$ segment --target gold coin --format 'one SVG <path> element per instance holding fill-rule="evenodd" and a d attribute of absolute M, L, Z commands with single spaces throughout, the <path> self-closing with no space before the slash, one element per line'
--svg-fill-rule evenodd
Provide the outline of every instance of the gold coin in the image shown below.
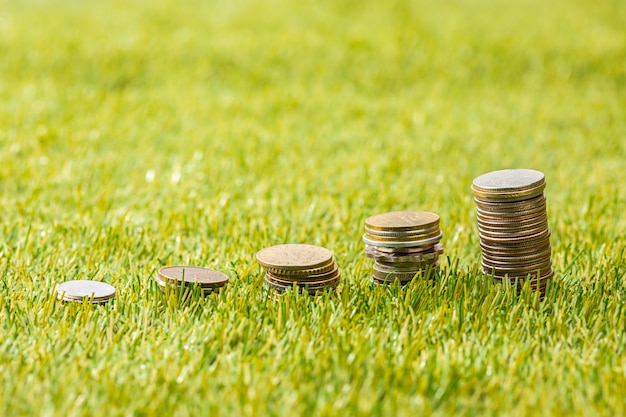
<path fill-rule="evenodd" d="M 398 248 L 405 247 L 422 247 L 433 246 L 439 242 L 443 235 L 441 232 L 437 236 L 430 238 L 421 240 L 407 241 L 381 241 L 370 239 L 368 235 L 364 234 L 362 238 L 363 242 L 367 245 L 379 247 Z"/>
<path fill-rule="evenodd" d="M 540 215 L 532 218 L 524 219 L 520 219 L 515 221 L 509 220 L 502 221 L 496 220 L 487 220 L 479 218 L 477 220 L 478 226 L 482 228 L 505 229 L 509 229 L 533 227 L 542 224 L 548 225 L 548 220 L 545 212 Z"/>
<path fill-rule="evenodd" d="M 516 211 L 525 210 L 546 204 L 546 196 L 542 194 L 535 197 L 528 199 L 520 201 L 509 202 L 503 201 L 505 202 L 483 201 L 474 197 L 476 205 L 486 211 Z"/>
<path fill-rule="evenodd" d="M 477 220 L 479 227 L 498 228 L 506 228 L 523 227 L 528 225 L 532 225 L 538 223 L 543 222 L 547 224 L 547 215 L 545 211 L 533 217 L 527 218 L 518 219 L 514 218 L 507 218 L 485 219 L 478 216 Z"/>
<path fill-rule="evenodd" d="M 335 277 L 341 273 L 335 263 L 335 268 L 331 271 L 320 274 L 308 275 L 284 275 L 279 273 L 275 273 L 268 270 L 266 270 L 266 273 L 275 278 L 283 281 L 290 282 L 298 281 L 299 282 L 312 282 L 323 281 L 331 279 Z"/>
<path fill-rule="evenodd" d="M 483 202 L 515 202 L 528 200 L 542 195 L 545 188 L 545 184 L 529 189 L 521 191 L 492 192 L 488 193 L 479 191 L 472 189 L 476 200 Z"/>
<path fill-rule="evenodd" d="M 272 289 L 281 293 L 291 289 L 295 289 L 301 292 L 307 292 L 311 295 L 315 295 L 320 292 L 324 292 L 334 290 L 338 285 L 339 281 L 338 279 L 336 283 L 322 287 L 316 288 L 308 286 L 303 287 L 296 285 L 282 285 L 274 283 L 270 281 L 269 282 L 266 276 L 264 280 L 264 285 L 268 288 Z"/>
<path fill-rule="evenodd" d="M 415 236 L 431 235 L 435 235 L 441 231 L 438 225 L 426 229 L 412 230 L 396 231 L 392 231 L 376 230 L 365 227 L 365 233 L 372 236 L 382 237 L 386 237 L 388 238 L 392 237 L 405 238 Z"/>
<path fill-rule="evenodd" d="M 158 275 L 163 281 L 171 281 L 176 284 L 187 283 L 196 283 L 202 287 L 220 287 L 226 285 L 229 280 L 229 276 L 219 271 L 201 267 L 189 266 L 168 266 L 160 269 L 159 268 Z"/>
<path fill-rule="evenodd" d="M 340 279 L 341 275 L 340 271 L 336 271 L 333 275 L 323 280 L 310 281 L 296 280 L 285 280 L 280 277 L 277 277 L 269 273 L 266 273 L 265 278 L 269 281 L 279 285 L 291 286 L 295 284 L 299 286 L 307 286 L 311 288 L 323 287 L 336 284 Z"/>
<path fill-rule="evenodd" d="M 380 214 L 372 216 L 366 219 L 365 224 L 368 229 L 372 230 L 391 231 L 428 229 L 434 227 L 439 224 L 440 217 L 434 213 L 422 211 L 398 211 Z"/>
<path fill-rule="evenodd" d="M 278 270 L 297 270 L 312 269 L 325 266 L 332 262 L 333 255 L 328 249 L 318 246 L 303 244 L 283 244 L 269 247 L 261 250 L 256 254 L 256 258 L 261 266 Z"/>
<path fill-rule="evenodd" d="M 185 282 L 185 283 L 173 280 L 163 280 L 158 274 L 154 276 L 154 278 L 158 285 L 161 292 L 165 294 L 168 288 L 173 291 L 177 291 L 182 289 L 187 290 L 192 290 L 193 287 L 197 285 L 202 292 L 204 296 L 208 296 L 210 294 L 218 292 L 224 287 L 224 285 L 214 286 L 208 286 L 202 287 L 199 283 Z M 184 284 L 186 287 L 181 286 Z"/>
<path fill-rule="evenodd" d="M 499 220 L 498 219 L 506 220 L 509 219 L 519 219 L 535 217 L 540 215 L 546 212 L 546 205 L 540 205 L 538 206 L 530 207 L 526 209 L 523 209 L 515 211 L 491 211 L 485 210 L 480 207 L 476 206 L 477 215 L 479 218 Z"/>
<path fill-rule="evenodd" d="M 264 267 L 265 271 L 269 272 L 276 275 L 287 277 L 292 277 L 296 278 L 309 276 L 313 276 L 317 275 L 326 274 L 332 271 L 337 268 L 337 264 L 331 259 L 329 263 L 323 266 L 315 268 L 297 270 L 293 269 L 284 269 L 276 268 Z"/>
<path fill-rule="evenodd" d="M 441 233 L 439 229 L 435 231 L 427 234 L 418 234 L 399 236 L 383 236 L 371 234 L 366 232 L 365 235 L 369 239 L 373 241 L 382 242 L 400 242 L 409 241 L 413 242 L 426 240 L 438 237 Z"/>

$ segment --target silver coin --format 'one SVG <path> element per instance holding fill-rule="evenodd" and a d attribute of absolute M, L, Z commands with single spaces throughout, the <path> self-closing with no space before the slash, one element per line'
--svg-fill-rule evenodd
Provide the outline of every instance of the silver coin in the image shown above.
<path fill-rule="evenodd" d="M 78 301 L 88 298 L 94 301 L 105 301 L 114 298 L 116 294 L 116 290 L 113 286 L 103 282 L 88 280 L 72 280 L 58 284 L 57 283 L 56 290 L 59 296 L 59 297 L 67 300 Z"/>

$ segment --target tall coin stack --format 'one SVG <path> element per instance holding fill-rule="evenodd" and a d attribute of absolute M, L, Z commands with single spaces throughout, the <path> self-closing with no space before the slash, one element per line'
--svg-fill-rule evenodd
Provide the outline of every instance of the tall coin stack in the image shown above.
<path fill-rule="evenodd" d="M 500 281 L 517 282 L 520 287 L 528 279 L 532 290 L 544 293 L 547 281 L 554 276 L 551 261 L 550 231 L 548 224 L 544 190 L 546 185 L 544 174 L 536 170 L 524 169 L 513 169 L 496 171 L 484 174 L 474 179 L 471 189 L 475 197 L 478 226 L 482 256 L 482 270 Z"/>
<path fill-rule="evenodd" d="M 314 295 L 319 292 L 332 290 L 336 288 L 340 281 L 341 274 L 337 264 L 334 260 L 332 252 L 325 248 L 306 244 L 285 244 L 268 247 L 256 253 L 256 259 L 266 272 L 264 278 L 265 286 L 283 294 L 287 289 L 292 288 Z"/>
<path fill-rule="evenodd" d="M 443 248 L 440 242 L 442 238 L 442 233 L 439 226 L 440 218 L 436 213 L 417 211 L 400 211 L 380 214 L 372 216 L 366 219 L 363 240 L 367 257 L 374 259 L 373 272 L 371 280 L 374 284 L 389 284 L 398 280 L 402 286 L 417 276 L 429 278 L 438 266 L 438 258 L 443 252 Z"/>

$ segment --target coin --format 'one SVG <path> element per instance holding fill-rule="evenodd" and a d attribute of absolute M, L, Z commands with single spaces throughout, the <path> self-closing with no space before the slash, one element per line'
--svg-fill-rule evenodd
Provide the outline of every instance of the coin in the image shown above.
<path fill-rule="evenodd" d="M 482 258 L 489 260 L 493 262 L 500 262 L 504 264 L 513 264 L 521 262 L 531 262 L 538 259 L 550 258 L 551 254 L 551 249 L 548 245 L 548 249 L 538 252 L 531 252 L 525 255 L 513 254 L 505 254 L 504 256 L 500 254 L 492 254 L 488 252 L 483 251 Z"/>
<path fill-rule="evenodd" d="M 279 280 L 287 282 L 313 282 L 318 283 L 326 281 L 334 278 L 340 275 L 340 271 L 335 263 L 335 268 L 328 272 L 322 274 L 308 275 L 297 276 L 289 275 L 285 275 L 268 271 L 266 271 L 266 274 Z"/>
<path fill-rule="evenodd" d="M 378 242 L 403 242 L 408 241 L 412 242 L 421 241 L 426 241 L 430 239 L 437 238 L 441 238 L 441 233 L 438 228 L 437 231 L 426 234 L 417 234 L 389 236 L 380 236 L 366 232 L 365 234 L 370 240 Z"/>
<path fill-rule="evenodd" d="M 539 207 L 535 209 L 523 211 L 515 212 L 487 212 L 481 211 L 481 209 L 477 207 L 477 217 L 481 220 L 486 222 L 493 221 L 504 221 L 527 220 L 536 217 L 543 214 L 546 210 L 545 206 L 543 207 Z"/>
<path fill-rule="evenodd" d="M 317 268 L 326 265 L 332 261 L 332 254 L 328 249 L 317 246 L 305 244 L 285 244 L 268 247 L 260 251 L 256 254 L 257 261 L 264 267 L 285 270 L 299 270 Z"/>
<path fill-rule="evenodd" d="M 432 278 L 434 271 L 437 269 L 438 265 L 435 265 L 431 268 L 425 269 L 421 269 L 413 273 L 409 272 L 401 272 L 383 273 L 379 271 L 373 270 L 373 273 L 371 279 L 377 281 L 377 283 L 385 283 L 389 284 L 395 281 L 400 281 L 401 283 L 405 283 L 411 281 L 416 278 L 424 279 L 428 279 Z"/>
<path fill-rule="evenodd" d="M 488 239 L 516 239 L 527 238 L 531 236 L 536 236 L 546 231 L 546 225 L 541 226 L 530 229 L 522 229 L 494 232 L 494 231 L 482 229 L 480 230 L 479 235 Z"/>
<path fill-rule="evenodd" d="M 417 272 L 428 267 L 431 267 L 437 263 L 432 261 L 427 263 L 419 264 L 412 263 L 394 264 L 388 264 L 382 263 L 377 260 L 373 264 L 373 269 L 382 273 L 391 272 Z"/>
<path fill-rule="evenodd" d="M 335 262 L 331 260 L 328 264 L 320 267 L 315 268 L 303 269 L 299 270 L 295 269 L 291 269 L 285 270 L 286 269 L 265 267 L 264 268 L 266 271 L 275 274 L 287 277 L 294 277 L 294 279 L 301 277 L 306 277 L 308 276 L 313 277 L 317 275 L 325 274 L 334 270 L 338 266 Z"/>
<path fill-rule="evenodd" d="M 429 229 L 439 224 L 439 216 L 435 213 L 420 211 L 396 211 L 375 215 L 367 218 L 365 222 L 366 228 L 371 230 L 392 231 Z"/>
<path fill-rule="evenodd" d="M 485 267 L 483 264 L 483 271 L 487 274 L 495 277 L 504 278 L 506 277 L 511 278 L 526 278 L 534 276 L 538 274 L 540 275 L 544 275 L 552 270 L 551 265 L 547 265 L 540 269 L 529 268 L 526 270 L 500 270 L 493 268 Z"/>
<path fill-rule="evenodd" d="M 521 201 L 542 195 L 545 188 L 545 184 L 529 189 L 517 191 L 508 191 L 499 193 L 495 192 L 491 193 L 481 192 L 474 189 L 473 190 L 475 197 L 478 201 L 485 202 L 512 202 Z"/>
<path fill-rule="evenodd" d="M 367 234 L 364 234 L 362 239 L 364 243 L 371 246 L 386 247 L 392 248 L 423 247 L 431 246 L 439 242 L 443 235 L 440 231 L 435 237 L 433 237 L 421 240 L 393 241 L 384 241 L 374 240 L 370 238 Z"/>
<path fill-rule="evenodd" d="M 370 245 L 365 244 L 366 251 L 373 251 L 390 255 L 406 256 L 413 255 L 428 254 L 440 250 L 443 254 L 443 246 L 439 243 L 433 245 L 420 246 L 416 247 L 401 247 L 389 248 L 380 246 Z"/>
<path fill-rule="evenodd" d="M 486 193 L 491 192 L 521 191 L 534 188 L 545 183 L 545 177 L 543 173 L 539 171 L 530 169 L 508 169 L 504 170 L 493 171 L 479 176 L 474 179 L 472 184 L 475 189 Z"/>
<path fill-rule="evenodd" d="M 203 287 L 221 287 L 227 284 L 229 280 L 229 276 L 219 271 L 201 267 L 189 266 L 168 266 L 160 269 L 159 268 L 158 275 L 163 281 L 171 281 L 176 284 L 184 283 L 196 283 Z"/>
<path fill-rule="evenodd" d="M 474 199 L 476 206 L 486 211 L 520 211 L 535 207 L 546 203 L 546 196 L 542 194 L 535 197 L 530 198 L 519 201 L 511 202 L 505 202 L 483 201 L 475 197 Z"/>
<path fill-rule="evenodd" d="M 375 259 L 375 262 L 379 263 L 379 264 L 392 266 L 397 265 L 397 266 L 410 265 L 418 266 L 422 267 L 433 263 L 437 260 L 440 255 L 439 253 L 434 253 L 429 257 L 396 257 L 378 256 L 366 255 L 368 258 Z"/>
<path fill-rule="evenodd" d="M 80 302 L 86 299 L 95 304 L 107 302 L 115 297 L 116 293 L 115 287 L 106 283 L 92 280 L 71 280 L 56 285 L 56 291 L 59 298 L 65 301 Z"/>
<path fill-rule="evenodd" d="M 206 268 L 193 266 L 166 266 L 158 270 L 154 278 L 162 293 L 166 293 L 168 288 L 174 291 L 183 291 L 186 293 L 194 287 L 197 287 L 205 297 L 219 291 L 226 286 L 229 281 L 229 276 L 219 271 Z"/>
<path fill-rule="evenodd" d="M 382 251 L 375 247 L 370 246 L 366 246 L 366 256 L 379 262 L 398 263 L 421 263 L 436 259 L 443 253 L 443 248 L 441 244 L 436 244 L 433 249 L 426 252 L 408 253 L 400 252 L 398 253 Z"/>
<path fill-rule="evenodd" d="M 426 229 L 399 230 L 379 230 L 371 229 L 367 227 L 365 229 L 365 233 L 372 236 L 387 237 L 393 237 L 404 238 L 411 237 L 417 235 L 419 236 L 424 235 L 436 235 L 439 231 L 439 225 L 434 226 Z"/>
<path fill-rule="evenodd" d="M 443 252 L 443 247 L 440 242 L 443 236 L 439 227 L 440 217 L 433 212 L 402 211 L 378 214 L 367 218 L 365 224 L 365 233 L 362 238 L 365 245 L 366 257 L 374 259 L 371 281 L 377 285 L 383 285 L 398 281 L 402 283 L 410 282 L 416 277 L 430 277 L 438 266 L 438 258 Z"/>
<path fill-rule="evenodd" d="M 538 241 L 540 241 L 550 236 L 550 232 L 547 228 L 535 233 L 528 235 L 517 237 L 507 238 L 509 237 L 498 237 L 488 236 L 483 233 L 479 232 L 480 239 L 486 243 L 499 244 L 505 246 L 519 246 L 536 245 Z"/>
<path fill-rule="evenodd" d="M 283 285 L 291 287 L 295 283 L 297 286 L 315 288 L 320 287 L 320 288 L 328 286 L 339 282 L 341 274 L 339 270 L 337 272 L 330 276 L 322 280 L 313 281 L 313 280 L 304 281 L 302 280 L 285 280 L 275 276 L 269 273 L 266 273 L 265 278 L 269 281 L 278 285 Z"/>
<path fill-rule="evenodd" d="M 320 291 L 326 291 L 336 288 L 340 281 L 341 273 L 329 250 L 322 247 L 305 244 L 284 244 L 265 248 L 258 252 L 256 256 L 258 262 L 265 270 L 264 282 L 266 287 L 282 293 L 291 288 L 298 288 L 313 295 Z"/>
<path fill-rule="evenodd" d="M 517 259 L 534 258 L 544 253 L 551 254 L 551 247 L 548 241 L 547 244 L 543 245 L 540 247 L 532 245 L 524 248 L 513 248 L 509 250 L 485 248 L 481 243 L 481 252 L 483 257 L 490 258 L 496 260 L 501 260 L 505 261 L 508 259 L 513 260 Z"/>
<path fill-rule="evenodd" d="M 269 288 L 277 291 L 283 293 L 290 289 L 296 289 L 314 295 L 320 292 L 324 292 L 332 290 L 336 288 L 340 280 L 336 280 L 329 284 L 322 286 L 314 286 L 310 284 L 306 284 L 305 286 L 300 286 L 295 283 L 289 285 L 279 284 L 273 281 L 266 276 L 264 280 L 265 286 Z"/>
<path fill-rule="evenodd" d="M 517 281 L 520 286 L 524 284 L 525 282 L 529 282 L 531 289 L 542 289 L 546 287 L 547 282 L 553 278 L 554 274 L 554 270 L 549 270 L 548 272 L 539 275 L 535 274 L 530 274 L 527 276 L 521 278 L 519 277 L 494 277 L 495 281 L 513 283 Z"/>
<path fill-rule="evenodd" d="M 494 229 L 503 228 L 513 228 L 526 227 L 539 224 L 541 223 L 547 225 L 547 216 L 544 210 L 544 212 L 536 216 L 528 218 L 504 217 L 505 218 L 488 218 L 486 219 L 479 216 L 477 218 L 479 228 L 496 228 Z"/>
<path fill-rule="evenodd" d="M 522 169 L 497 171 L 481 175 L 474 180 L 471 187 L 476 205 L 477 223 L 482 255 L 481 264 L 483 271 L 497 280 L 511 282 L 515 279 L 517 283 L 531 282 L 531 289 L 543 292 L 545 288 L 545 282 L 554 275 L 551 260 L 550 233 L 546 209 L 546 199 L 543 193 L 546 187 L 545 176 L 539 171 Z"/>

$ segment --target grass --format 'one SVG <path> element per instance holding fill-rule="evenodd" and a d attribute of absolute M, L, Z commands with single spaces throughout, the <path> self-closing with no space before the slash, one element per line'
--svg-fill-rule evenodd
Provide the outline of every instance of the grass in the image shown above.
<path fill-rule="evenodd" d="M 0 415 L 120 415 L 564 415 L 626 415 L 626 285 L 626 193 L 626 9 L 622 1 L 507 1 L 457 0 L 449 2 L 251 1 L 174 2 L 169 0 L 90 2 L 24 0 L 20 2 L 0 1 L 0 254 Z M 527 291 L 517 298 L 510 289 L 493 284 L 477 273 L 480 255 L 470 185 L 473 177 L 493 169 L 531 167 L 545 172 L 556 277 L 543 302 Z M 360 240 L 364 219 L 371 214 L 400 209 L 430 210 L 441 214 L 446 254 L 439 283 L 430 287 L 419 281 L 406 288 L 377 289 L 367 283 L 371 264 Z M 343 284 L 335 295 L 267 297 L 253 254 L 265 246 L 290 242 L 318 244 L 332 249 L 343 272 Z M 205 300 L 163 299 L 151 277 L 161 265 L 180 264 L 208 265 L 233 277 L 227 291 Z M 82 278 L 103 280 L 117 286 L 119 296 L 110 308 L 59 304 L 51 290 L 58 281 Z"/>

